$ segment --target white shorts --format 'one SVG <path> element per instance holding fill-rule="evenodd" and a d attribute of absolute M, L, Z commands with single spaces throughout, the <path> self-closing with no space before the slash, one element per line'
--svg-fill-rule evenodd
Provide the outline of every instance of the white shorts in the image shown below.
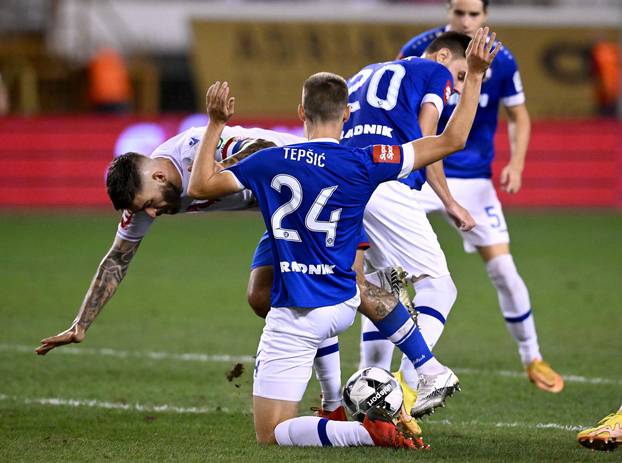
<path fill-rule="evenodd" d="M 475 252 L 477 247 L 488 246 L 503 243 L 509 243 L 510 239 L 503 211 L 491 179 L 471 179 L 447 178 L 449 188 L 453 196 L 461 205 L 467 209 L 476 221 L 476 226 L 470 232 L 460 232 L 463 238 L 465 252 Z M 453 222 L 444 212 L 444 208 L 440 200 L 429 185 L 425 184 L 421 191 L 415 191 L 415 195 L 426 212 L 441 211 L 450 224 L 455 226 Z"/>
<path fill-rule="evenodd" d="M 312 373 L 313 363 L 319 346 L 325 339 L 338 335 L 353 324 L 360 302 L 358 290 L 356 295 L 349 300 L 337 305 L 311 309 L 305 308 L 270 308 L 260 340 L 254 371 L 253 395 L 265 398 L 298 402 L 302 399 Z"/>
<path fill-rule="evenodd" d="M 366 207 L 364 215 L 364 227 L 370 242 L 370 248 L 365 253 L 367 273 L 391 266 L 400 265 L 411 276 L 417 277 L 427 275 L 436 278 L 449 275 L 446 259 L 435 234 L 427 218 L 425 211 L 419 203 L 415 195 L 416 192 L 401 182 L 391 181 L 380 184 L 371 197 Z"/>

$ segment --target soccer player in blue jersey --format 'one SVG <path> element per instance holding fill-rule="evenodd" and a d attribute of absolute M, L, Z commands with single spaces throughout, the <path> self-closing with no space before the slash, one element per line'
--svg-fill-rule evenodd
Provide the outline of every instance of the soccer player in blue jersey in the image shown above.
<path fill-rule="evenodd" d="M 475 112 L 484 73 L 498 51 L 485 43 L 486 30 L 476 33 L 467 53 L 468 68 L 462 100 L 442 135 L 424 138 L 401 145 L 375 145 L 363 149 L 341 146 L 337 141 L 344 122 L 349 116 L 347 83 L 341 77 L 328 73 L 315 74 L 305 81 L 299 115 L 303 121 L 308 142 L 260 151 L 225 171 L 215 169 L 214 155 L 222 129 L 233 113 L 234 99 L 230 98 L 227 84 L 215 83 L 207 92 L 207 104 L 210 120 L 193 167 L 189 188 L 192 197 L 206 199 L 232 194 L 247 187 L 255 193 L 271 239 L 275 266 L 272 303 L 260 341 L 254 375 L 253 400 L 255 427 L 258 442 L 302 446 L 343 446 L 370 445 L 416 448 L 416 443 L 399 432 L 391 420 L 374 411 L 366 416 L 363 423 L 332 421 L 317 417 L 295 417 L 311 373 L 312 361 L 322 340 L 340 333 L 353 323 L 360 298 L 352 266 L 361 228 L 364 207 L 377 185 L 385 181 L 406 177 L 411 171 L 436 161 L 464 146 Z M 399 301 L 393 309 L 378 325 L 381 332 L 405 347 L 425 343 L 406 309 Z"/>
<path fill-rule="evenodd" d="M 445 257 L 423 209 L 418 203 L 412 189 L 421 189 L 426 177 L 450 216 L 462 230 L 470 230 L 475 224 L 469 213 L 452 198 L 443 173 L 442 160 L 422 170 L 414 172 L 403 180 L 384 183 L 376 189 L 365 210 L 364 225 L 371 247 L 366 253 L 370 282 L 377 284 L 383 268 L 401 266 L 414 284 L 415 292 L 414 306 L 419 313 L 418 323 L 428 346 L 434 346 L 457 295 L 457 291 L 450 275 Z M 423 58 L 412 58 L 368 65 L 348 81 L 351 118 L 344 124 L 342 144 L 358 148 L 381 143 L 399 144 L 436 133 L 437 123 L 445 104 L 452 93 L 452 81 L 455 82 L 455 91 L 460 93 L 466 69 L 465 51 L 470 41 L 468 36 L 455 32 L 449 32 L 440 36 L 428 46 Z M 432 411 L 457 387 L 458 379 L 450 369 L 434 361 L 423 363 L 414 372 L 407 357 L 402 359 L 406 366 L 397 376 L 405 390 L 418 389 L 415 403 L 413 394 L 406 394 L 405 406 L 416 417 Z M 381 335 L 372 322 L 364 318 L 362 324 L 361 367 L 374 366 L 390 370 L 393 344 Z"/>
<path fill-rule="evenodd" d="M 559 393 L 564 387 L 563 378 L 544 361 L 540 352 L 528 289 L 518 272 L 510 252 L 507 225 L 491 179 L 492 172 L 491 167 L 494 155 L 494 137 L 497 126 L 499 104 L 503 105 L 507 115 L 511 154 L 511 161 L 502 170 L 500 180 L 501 188 L 508 193 L 517 193 L 521 186 L 521 177 L 530 135 L 530 119 L 525 103 L 525 96 L 517 64 L 509 50 L 505 47 L 487 72 L 483 82 L 478 111 L 466 147 L 444 160 L 445 172 L 451 192 L 458 201 L 468 209 L 478 224 L 472 231 L 460 230 L 466 252 L 478 251 L 485 265 L 490 279 L 497 291 L 500 308 L 508 329 L 518 345 L 519 355 L 531 381 L 542 390 Z M 461 32 L 471 36 L 486 22 L 489 0 L 448 0 L 448 24 L 425 32 L 415 37 L 405 44 L 400 53 L 399 57 L 420 56 L 428 45 L 437 37 L 448 30 Z M 442 210 L 442 206 L 430 188 L 425 186 L 417 196 L 426 211 Z M 453 95 L 442 115 L 438 130 L 442 132 L 458 100 L 458 95 Z"/>

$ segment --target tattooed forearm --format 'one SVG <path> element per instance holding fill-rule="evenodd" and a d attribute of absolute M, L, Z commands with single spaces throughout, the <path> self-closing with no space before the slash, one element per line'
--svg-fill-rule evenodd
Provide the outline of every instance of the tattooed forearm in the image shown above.
<path fill-rule="evenodd" d="M 358 310 L 373 321 L 378 321 L 384 318 L 394 309 L 397 304 L 397 300 L 392 294 L 381 288 L 367 281 L 360 281 L 359 285 L 361 292 L 361 304 Z"/>
<path fill-rule="evenodd" d="M 226 168 L 231 166 L 239 162 L 245 158 L 258 151 L 267 148 L 276 146 L 275 143 L 262 139 L 257 139 L 249 145 L 234 155 L 220 162 L 221 168 Z"/>
<path fill-rule="evenodd" d="M 101 263 L 86 295 L 75 322 L 87 329 L 99 314 L 106 303 L 114 294 L 119 284 L 125 276 L 129 265 L 140 243 L 124 242 L 122 246 L 113 246 Z"/>

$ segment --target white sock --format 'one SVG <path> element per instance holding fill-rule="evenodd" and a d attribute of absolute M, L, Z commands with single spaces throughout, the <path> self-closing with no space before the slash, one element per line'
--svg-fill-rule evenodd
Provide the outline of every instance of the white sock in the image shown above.
<path fill-rule="evenodd" d="M 457 289 L 450 275 L 438 278 L 426 277 L 414 283 L 415 295 L 413 303 L 418 313 L 417 322 L 421 332 L 430 350 L 433 350 L 444 329 L 447 318 L 456 299 L 457 295 Z"/>
<path fill-rule="evenodd" d="M 362 424 L 356 421 L 352 422 L 333 421 L 323 418 L 308 416 L 289 419 L 277 425 L 274 431 L 277 443 L 282 446 L 323 446 L 327 447 L 370 446 L 374 445 L 372 438 Z"/>
<path fill-rule="evenodd" d="M 406 355 L 402 355 L 400 367 L 404 381 L 413 389 L 416 390 L 419 382 L 419 377 L 417 371 L 414 366 L 412 362 Z"/>
<path fill-rule="evenodd" d="M 518 273 L 512 257 L 509 253 L 494 258 L 487 262 L 486 267 L 489 276 L 497 291 L 501 312 L 506 321 L 506 326 L 518 345 L 522 364 L 527 365 L 534 360 L 541 359 L 535 325 L 534 318 L 531 312 L 531 305 L 527 287 Z"/>
<path fill-rule="evenodd" d="M 442 364 L 434 357 L 428 360 L 423 364 L 416 368 L 418 375 L 425 375 L 427 376 L 432 375 L 436 375 L 445 372 L 446 367 Z"/>
<path fill-rule="evenodd" d="M 336 336 L 325 340 L 320 344 L 314 361 L 314 365 L 316 376 L 320 384 L 322 393 L 322 408 L 327 411 L 332 411 L 342 405 L 341 384 L 341 374 L 338 338 Z"/>
<path fill-rule="evenodd" d="M 394 344 L 383 336 L 371 321 L 366 316 L 361 316 L 361 329 L 360 358 L 359 369 L 370 367 L 378 367 L 391 371 L 391 364 L 394 348 Z M 366 280 L 375 285 L 380 287 L 380 281 L 376 272 L 365 275 Z"/>

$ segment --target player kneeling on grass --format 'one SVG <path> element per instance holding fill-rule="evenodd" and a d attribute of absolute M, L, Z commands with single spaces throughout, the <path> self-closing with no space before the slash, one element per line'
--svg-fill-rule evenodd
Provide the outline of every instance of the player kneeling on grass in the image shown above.
<path fill-rule="evenodd" d="M 345 120 L 349 117 L 347 83 L 339 76 L 328 73 L 315 74 L 305 81 L 299 113 L 309 142 L 263 150 L 224 171 L 215 170 L 214 156 L 221 132 L 233 114 L 234 99 L 229 97 L 229 85 L 216 83 L 208 91 L 206 99 L 210 120 L 192 171 L 189 188 L 191 196 L 204 199 L 217 198 L 249 188 L 257 198 L 270 238 L 276 263 L 271 306 L 259 344 L 254 374 L 253 401 L 255 428 L 258 443 L 302 446 L 348 446 L 373 445 L 400 448 L 419 448 L 416 442 L 400 433 L 390 418 L 374 412 L 368 413 L 362 423 L 331 421 L 318 417 L 295 417 L 310 376 L 314 357 L 322 341 L 343 331 L 353 324 L 360 299 L 352 266 L 361 229 L 364 208 L 374 190 L 380 183 L 405 177 L 412 171 L 439 160 L 464 146 L 475 115 L 483 76 L 498 50 L 491 51 L 493 40 L 486 46 L 487 31 L 479 30 L 467 50 L 468 70 L 461 101 L 443 133 L 399 146 L 376 145 L 365 148 L 352 148 L 339 145 L 338 140 Z M 421 335 L 403 305 L 399 302 L 382 324 L 388 334 L 407 344 Z"/>

